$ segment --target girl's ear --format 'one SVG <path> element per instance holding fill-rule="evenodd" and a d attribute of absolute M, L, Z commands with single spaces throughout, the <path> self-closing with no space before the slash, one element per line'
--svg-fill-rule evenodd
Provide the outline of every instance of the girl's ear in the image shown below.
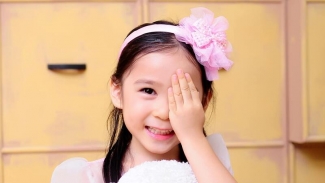
<path fill-rule="evenodd" d="M 111 79 L 110 86 L 110 92 L 111 100 L 113 104 L 116 108 L 122 109 L 122 97 L 121 93 L 122 89 L 121 85 L 116 83 Z"/>

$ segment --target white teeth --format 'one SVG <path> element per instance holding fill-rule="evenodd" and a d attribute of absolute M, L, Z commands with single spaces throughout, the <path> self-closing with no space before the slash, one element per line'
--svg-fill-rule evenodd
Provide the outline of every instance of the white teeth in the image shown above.
<path fill-rule="evenodd" d="M 150 127 L 146 128 L 152 133 L 154 134 L 161 135 L 167 135 L 173 132 L 173 130 L 162 130 Z"/>

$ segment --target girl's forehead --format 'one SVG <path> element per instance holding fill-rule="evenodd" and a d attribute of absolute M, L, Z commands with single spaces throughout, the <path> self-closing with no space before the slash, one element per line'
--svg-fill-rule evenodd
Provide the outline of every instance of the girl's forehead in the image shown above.
<path fill-rule="evenodd" d="M 201 82 L 201 74 L 199 68 L 182 49 L 174 49 L 166 51 L 150 53 L 142 56 L 137 59 L 134 63 L 129 71 L 127 78 L 132 79 L 130 80 L 145 79 L 156 80 L 162 82 L 166 82 L 170 83 L 171 76 L 176 73 L 177 69 L 181 69 L 185 72 L 190 74 L 194 82 L 197 87 L 202 85 Z"/>
<path fill-rule="evenodd" d="M 175 49 L 171 50 L 167 50 L 162 52 L 158 52 L 150 53 L 138 58 L 133 65 L 132 68 L 133 71 L 138 71 L 137 74 L 150 74 L 154 75 L 158 74 L 163 73 L 170 76 L 174 73 L 175 73 L 177 69 L 182 69 L 183 71 L 188 73 L 192 75 L 199 75 L 200 77 L 200 72 L 199 68 L 189 57 L 183 50 L 179 49 Z"/>

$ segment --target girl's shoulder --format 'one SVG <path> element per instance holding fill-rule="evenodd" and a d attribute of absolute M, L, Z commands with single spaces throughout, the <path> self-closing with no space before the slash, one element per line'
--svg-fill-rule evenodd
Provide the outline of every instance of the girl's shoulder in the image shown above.
<path fill-rule="evenodd" d="M 84 158 L 72 158 L 63 162 L 55 168 L 55 169 L 52 175 L 51 182 L 52 183 L 104 183 L 104 181 L 102 177 L 102 172 L 103 158 L 98 160 L 92 161 L 88 161 Z"/>
<path fill-rule="evenodd" d="M 102 175 L 102 169 L 104 158 L 93 161 L 88 161 L 84 158 L 72 158 L 63 162 L 56 167 L 52 175 L 51 183 L 104 183 Z M 208 135 L 207 139 L 213 150 L 223 164 L 228 170 L 232 175 L 233 173 L 227 148 L 223 139 L 220 134 L 213 134 L 209 136 Z"/>

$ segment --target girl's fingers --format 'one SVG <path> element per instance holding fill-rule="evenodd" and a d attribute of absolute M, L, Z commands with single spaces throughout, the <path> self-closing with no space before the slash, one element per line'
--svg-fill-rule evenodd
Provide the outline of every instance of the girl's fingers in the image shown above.
<path fill-rule="evenodd" d="M 191 100 L 192 96 L 191 98 L 191 93 L 188 83 L 187 79 L 185 77 L 184 72 L 180 69 L 178 69 L 177 72 L 177 74 L 179 81 L 180 88 L 182 93 L 184 102 Z"/>
<path fill-rule="evenodd" d="M 168 101 L 169 105 L 169 110 L 174 111 L 178 110 L 177 109 L 176 107 L 177 107 L 176 105 L 174 96 L 172 88 L 170 88 L 172 87 L 168 88 L 168 99 L 169 103 Z"/>
<path fill-rule="evenodd" d="M 200 102 L 200 98 L 199 93 L 194 84 L 193 81 L 188 73 L 185 73 L 185 77 L 187 81 L 189 88 L 192 98 L 193 101 Z"/>
<path fill-rule="evenodd" d="M 178 78 L 176 74 L 173 74 L 172 77 L 172 89 L 176 105 L 179 106 L 177 105 L 182 105 L 183 103 L 183 98 L 182 93 L 180 87 Z"/>

